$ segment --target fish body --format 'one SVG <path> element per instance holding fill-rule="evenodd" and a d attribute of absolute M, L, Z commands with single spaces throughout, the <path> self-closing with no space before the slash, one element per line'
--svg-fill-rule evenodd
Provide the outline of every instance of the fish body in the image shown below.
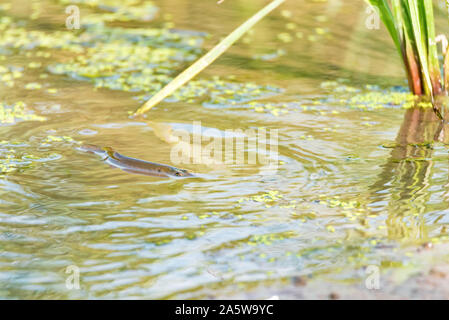
<path fill-rule="evenodd" d="M 193 177 L 193 174 L 184 169 L 181 169 L 167 165 L 147 161 L 124 156 L 109 147 L 101 147 L 89 144 L 79 146 L 81 150 L 87 152 L 95 154 L 99 156 L 107 163 L 112 166 L 131 173 L 159 177 Z"/>

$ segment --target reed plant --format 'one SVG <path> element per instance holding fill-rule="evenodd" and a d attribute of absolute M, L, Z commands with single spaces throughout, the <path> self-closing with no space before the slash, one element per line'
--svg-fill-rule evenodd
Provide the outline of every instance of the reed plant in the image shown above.
<path fill-rule="evenodd" d="M 443 45 L 443 68 L 440 64 L 437 46 L 437 38 L 435 32 L 435 20 L 432 0 L 366 0 L 377 9 L 381 19 L 385 25 L 403 61 L 410 89 L 415 95 L 421 95 L 430 97 L 433 101 L 435 96 L 442 95 L 448 95 L 449 89 L 449 56 L 447 48 L 447 41 L 442 41 Z M 445 36 L 439 36 L 438 39 L 445 39 Z"/>

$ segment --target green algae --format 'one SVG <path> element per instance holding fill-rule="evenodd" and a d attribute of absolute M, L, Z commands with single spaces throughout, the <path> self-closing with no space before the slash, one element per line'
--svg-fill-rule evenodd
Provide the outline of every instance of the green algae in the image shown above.
<path fill-rule="evenodd" d="M 259 99 L 279 93 L 281 89 L 271 86 L 264 86 L 251 82 L 240 83 L 235 81 L 233 76 L 230 76 L 225 79 L 217 77 L 208 80 L 204 79 L 190 81 L 188 84 L 181 88 L 166 100 L 169 101 L 184 101 L 190 103 L 196 102 L 200 99 L 205 99 L 206 106 L 211 106 L 234 105 L 244 103 L 250 101 Z"/>
<path fill-rule="evenodd" d="M 71 137 L 69 136 L 62 136 L 48 135 L 42 140 L 41 145 L 43 146 L 47 146 L 51 145 L 56 142 L 61 143 L 66 143 L 70 145 L 73 144 L 81 144 L 81 142 L 77 141 Z"/>
<path fill-rule="evenodd" d="M 286 55 L 288 53 L 283 49 L 278 49 L 274 51 L 269 53 L 259 54 L 254 55 L 251 57 L 255 60 L 268 61 L 272 61 L 277 59 L 281 57 Z"/>
<path fill-rule="evenodd" d="M 367 93 L 359 94 L 349 99 L 348 104 L 354 108 L 367 109 L 380 109 L 388 107 L 399 107 L 407 109 L 414 106 L 417 100 L 417 97 L 409 93 L 403 92 L 369 92 Z M 426 106 L 424 103 L 420 106 Z"/>
<path fill-rule="evenodd" d="M 22 141 L 0 140 L 0 173 L 11 173 L 34 167 L 40 163 L 45 163 L 61 159 L 63 157 L 60 153 L 49 151 L 42 151 L 42 147 L 46 148 L 51 147 L 56 147 L 60 148 L 64 146 L 71 146 L 74 144 L 81 144 L 70 136 L 62 135 L 64 136 L 48 135 L 44 137 L 32 143 Z"/>
<path fill-rule="evenodd" d="M 21 52 L 38 48 L 45 49 L 59 49 L 66 50 L 70 52 L 79 53 L 83 51 L 82 41 L 84 41 L 74 33 L 63 31 L 46 32 L 38 30 L 27 30 L 22 24 L 7 16 L 2 16 L 0 19 L 0 49 L 6 50 L 16 50 L 16 52 Z"/>
<path fill-rule="evenodd" d="M 69 145 L 78 144 L 80 143 L 69 136 L 60 136 L 48 135 L 40 140 L 37 145 L 28 143 L 29 142 L 4 140 L 0 141 L 0 173 L 10 173 L 33 167 L 38 163 L 46 163 L 52 161 L 61 159 L 62 155 L 56 152 L 39 151 L 39 147 L 43 147 L 56 146 L 56 144 L 64 143 Z M 23 105 L 23 103 L 18 103 L 18 105 Z"/>
<path fill-rule="evenodd" d="M 56 74 L 66 74 L 78 79 L 90 80 L 96 87 L 135 92 L 140 91 L 151 93 L 155 92 L 172 79 L 175 73 L 183 64 L 196 58 L 200 53 L 204 35 L 181 33 L 159 28 L 139 28 L 129 29 L 117 27 L 107 27 L 101 24 L 95 24 L 82 30 L 81 35 L 71 32 L 56 31 L 51 33 L 42 32 L 37 30 L 29 31 L 9 17 L 0 17 L 0 48 L 14 50 L 21 52 L 37 48 L 41 49 L 56 49 L 78 54 L 67 58 L 61 63 L 57 63 L 49 66 L 49 70 Z M 12 86 L 14 75 L 3 72 L 3 81 Z M 97 1 L 79 1 L 92 6 L 99 5 Z M 110 1 L 107 5 L 113 6 L 122 4 L 117 1 Z M 42 67 L 40 62 L 27 66 L 31 68 Z M 29 85 L 32 90 L 37 86 Z M 152 6 L 147 2 L 144 6 Z M 119 8 L 117 12 L 124 12 Z"/>
<path fill-rule="evenodd" d="M 240 198 L 238 202 L 240 203 L 249 201 L 256 202 L 265 203 L 269 206 L 270 206 L 274 204 L 279 200 L 283 198 L 283 195 L 279 193 L 281 192 L 276 190 L 275 190 L 271 190 L 269 191 L 261 194 L 243 198 Z"/>
<path fill-rule="evenodd" d="M 0 102 L 0 123 L 5 124 L 14 124 L 18 122 L 25 121 L 45 121 L 46 118 L 35 114 L 30 110 L 29 110 L 24 102 L 18 102 L 8 105 L 4 103 Z"/>
<path fill-rule="evenodd" d="M 367 85 L 362 88 L 358 88 L 346 85 L 345 81 L 326 81 L 321 84 L 322 88 L 331 93 L 329 97 L 325 99 L 325 102 L 334 105 L 362 110 L 375 110 L 387 108 L 398 108 L 407 109 L 415 107 L 426 108 L 431 108 L 432 106 L 431 102 L 425 100 L 408 92 L 404 89 L 382 89 L 376 86 Z"/>
<path fill-rule="evenodd" d="M 286 199 L 281 193 L 280 191 L 276 190 L 269 190 L 269 191 L 259 194 L 248 197 L 240 198 L 238 201 L 239 204 L 246 203 L 252 203 L 250 202 L 264 204 L 265 208 L 270 208 L 274 207 L 282 209 L 295 209 L 299 207 L 305 208 L 306 207 L 302 201 Z"/>
<path fill-rule="evenodd" d="M 23 77 L 23 73 L 17 68 L 15 68 L 10 66 L 6 66 L 0 65 L 0 84 L 2 84 L 6 86 L 7 87 L 11 88 L 15 86 L 15 80 Z"/>
<path fill-rule="evenodd" d="M 85 55 L 75 57 L 67 62 L 51 65 L 48 69 L 55 74 L 65 74 L 77 79 L 90 81 L 98 88 L 104 88 L 129 92 L 142 92 L 146 94 L 137 96 L 139 100 L 143 101 L 148 99 L 168 83 L 183 64 L 196 58 L 201 51 L 200 47 L 203 37 L 196 35 L 190 35 L 180 34 L 162 29 L 133 29 L 131 34 L 129 30 L 118 28 L 109 28 L 104 31 L 109 35 L 86 50 Z M 235 104 L 256 99 L 279 92 L 279 89 L 271 86 L 263 86 L 248 82 L 243 83 L 215 77 L 209 80 L 203 79 L 192 81 L 169 97 L 167 101 L 175 102 L 179 101 L 194 102 L 203 99 L 212 104 Z"/>
<path fill-rule="evenodd" d="M 163 29 L 135 29 L 129 30 L 121 28 L 91 28 L 85 33 L 89 43 L 89 47 L 83 49 L 83 54 L 72 58 L 68 61 L 50 66 L 49 70 L 56 74 L 65 74 L 78 79 L 91 81 L 98 88 L 106 88 L 116 90 L 136 92 L 155 92 L 172 79 L 174 74 L 185 62 L 193 60 L 199 54 L 202 37 L 194 35 L 183 35 Z"/>
<path fill-rule="evenodd" d="M 261 9 L 248 19 L 242 24 L 231 32 L 210 50 L 199 59 L 185 69 L 153 96 L 141 107 L 135 111 L 134 115 L 141 115 L 148 111 L 153 107 L 162 101 L 184 85 L 209 66 L 232 46 L 237 41 L 258 22 L 283 3 L 286 0 L 272 0 L 270 3 Z"/>
<path fill-rule="evenodd" d="M 149 21 L 154 19 L 159 10 L 151 1 L 131 0 L 101 0 L 103 1 L 95 0 L 59 0 L 60 3 L 66 5 L 83 5 L 95 9 L 96 12 L 83 16 L 82 22 L 87 24 L 120 21 L 120 22 L 133 21 Z"/>
<path fill-rule="evenodd" d="M 171 81 L 181 67 L 197 58 L 202 52 L 201 48 L 205 35 L 200 33 L 179 32 L 165 28 L 135 28 L 131 29 L 106 26 L 100 22 L 85 27 L 80 34 L 72 32 L 56 31 L 49 33 L 37 30 L 30 31 L 10 17 L 0 17 L 0 49 L 23 53 L 31 58 L 33 50 L 38 51 L 33 55 L 39 58 L 49 58 L 52 54 L 47 50 L 61 50 L 70 53 L 60 61 L 47 66 L 41 61 L 31 61 L 26 67 L 30 69 L 47 68 L 52 74 L 67 75 L 78 80 L 90 81 L 97 88 L 104 88 L 129 92 L 141 93 L 137 98 L 142 101 L 147 100 L 164 86 Z M 182 101 L 190 103 L 201 101 L 215 105 L 230 105 L 248 102 L 278 93 L 281 89 L 271 86 L 264 86 L 249 82 L 241 83 L 231 77 L 224 79 L 215 77 L 211 79 L 202 79 L 193 81 L 166 100 L 173 102 Z M 22 72 L 3 65 L 0 71 L 0 82 L 12 88 L 15 84 L 14 80 L 22 76 Z M 42 88 L 42 84 L 36 82 L 24 83 L 26 90 L 37 90 Z M 79 3 L 95 7 L 100 5 L 98 1 L 79 1 Z M 284 112 L 274 108 L 270 111 L 274 116 Z M 111 1 L 110 6 L 115 9 L 119 2 Z M 132 3 L 138 5 L 134 0 L 122 6 Z M 268 105 L 265 109 L 269 110 L 272 106 Z"/>
<path fill-rule="evenodd" d="M 247 244 L 251 246 L 264 245 L 269 246 L 273 244 L 278 241 L 281 241 L 285 239 L 291 238 L 295 236 L 293 233 L 289 232 L 285 232 L 281 233 L 274 233 L 259 235 L 255 235 L 250 238 L 247 243 Z"/>
<path fill-rule="evenodd" d="M 147 100 L 164 86 L 171 81 L 181 67 L 197 58 L 202 51 L 201 47 L 206 34 L 173 31 L 165 28 L 136 28 L 130 29 L 106 26 L 100 23 L 94 24 L 85 28 L 80 36 L 69 32 L 54 32 L 50 34 L 39 31 L 28 31 L 23 27 L 19 27 L 11 18 L 3 17 L 0 21 L 0 26 L 4 31 L 0 36 L 0 47 L 14 49 L 19 51 L 37 49 L 57 49 L 77 54 L 67 58 L 63 62 L 51 64 L 48 68 L 53 74 L 64 74 L 79 80 L 84 80 L 92 82 L 96 88 L 104 88 L 129 92 L 141 92 L 146 94 L 137 97 L 142 100 Z M 185 87 L 177 91 L 168 101 L 178 101 L 193 102 L 203 99 L 212 104 L 233 104 L 251 101 L 274 93 L 278 93 L 280 89 L 269 86 L 263 86 L 248 82 L 242 83 L 215 78 L 211 79 L 203 79 L 192 81 Z M 96 7 L 100 5 L 98 1 L 79 1 L 79 3 Z M 31 68 L 42 68 L 42 62 L 34 62 L 27 66 Z M 40 84 L 30 83 L 25 86 L 31 90 L 40 88 Z M 114 8 L 120 2 L 111 1 L 107 6 Z M 12 76 L 8 74 L 6 80 L 11 86 Z M 104 21 L 104 15 L 98 15 L 99 22 Z M 133 5 L 138 3 L 132 0 Z"/>
<path fill-rule="evenodd" d="M 255 101 L 248 103 L 248 106 L 256 112 L 261 113 L 269 113 L 274 116 L 279 116 L 283 114 L 287 114 L 289 112 L 288 108 L 288 104 L 284 103 L 263 103 Z"/>
<path fill-rule="evenodd" d="M 42 88 L 42 85 L 40 83 L 32 82 L 33 83 L 28 83 L 25 85 L 25 89 L 28 90 L 38 90 Z"/>
<path fill-rule="evenodd" d="M 281 11 L 281 17 L 288 21 L 285 25 L 285 31 L 277 34 L 277 40 L 284 44 L 288 44 L 293 43 L 297 39 L 305 39 L 311 42 L 316 42 L 320 41 L 331 38 L 330 31 L 327 27 L 323 27 L 323 24 L 329 20 L 325 15 L 316 16 L 315 20 L 320 25 L 314 28 L 310 28 L 310 31 L 306 34 L 302 31 L 297 31 L 298 26 L 295 22 L 291 21 L 294 16 L 292 12 L 288 10 Z"/>
<path fill-rule="evenodd" d="M 48 153 L 49 152 L 36 151 L 36 153 L 29 153 L 29 144 L 25 142 L 2 140 L 4 141 L 0 141 L 0 173 L 6 174 L 15 172 L 34 167 L 38 163 L 44 163 L 60 159 L 62 157 L 60 154 L 52 152 Z"/>

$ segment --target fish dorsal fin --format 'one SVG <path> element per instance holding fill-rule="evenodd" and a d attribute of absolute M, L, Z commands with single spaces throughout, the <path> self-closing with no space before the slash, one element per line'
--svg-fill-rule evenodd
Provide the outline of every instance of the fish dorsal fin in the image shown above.
<path fill-rule="evenodd" d="M 106 152 L 107 156 L 106 158 L 109 157 L 114 158 L 114 155 L 115 151 L 110 147 L 103 147 L 102 149 Z"/>

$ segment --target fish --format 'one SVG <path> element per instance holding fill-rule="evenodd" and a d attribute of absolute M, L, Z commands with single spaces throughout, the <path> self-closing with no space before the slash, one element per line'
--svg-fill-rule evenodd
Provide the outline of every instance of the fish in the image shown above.
<path fill-rule="evenodd" d="M 194 175 L 185 169 L 181 169 L 171 166 L 128 157 L 121 154 L 115 151 L 110 147 L 102 147 L 91 144 L 82 144 L 78 149 L 82 151 L 95 154 L 101 157 L 103 161 L 104 161 L 111 166 L 118 168 L 126 172 L 156 177 L 194 177 Z"/>

